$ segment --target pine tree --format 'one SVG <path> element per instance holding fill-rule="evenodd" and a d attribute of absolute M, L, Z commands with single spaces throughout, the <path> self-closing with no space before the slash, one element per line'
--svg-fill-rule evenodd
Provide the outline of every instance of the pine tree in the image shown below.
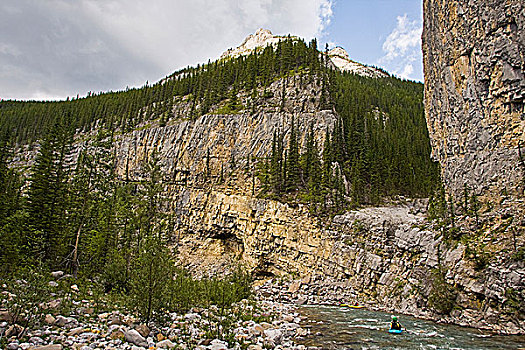
<path fill-rule="evenodd" d="M 64 160 L 70 140 L 65 126 L 57 123 L 43 141 L 31 172 L 27 203 L 29 237 L 28 235 L 28 256 L 32 256 L 36 261 L 56 265 L 59 259 L 64 252 L 64 244 L 65 240 L 63 228 L 65 226 L 67 193 L 67 175 Z"/>
<path fill-rule="evenodd" d="M 298 188 L 299 184 L 300 169 L 299 166 L 299 147 L 297 137 L 297 132 L 295 124 L 295 119 L 294 115 L 292 115 L 290 136 L 288 150 L 288 157 L 286 178 L 287 186 L 286 186 L 288 191 L 292 191 Z"/>

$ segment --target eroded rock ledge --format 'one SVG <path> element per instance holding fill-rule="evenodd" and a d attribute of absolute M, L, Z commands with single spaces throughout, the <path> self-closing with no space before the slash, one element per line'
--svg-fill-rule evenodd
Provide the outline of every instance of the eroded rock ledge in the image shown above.
<path fill-rule="evenodd" d="M 478 271 L 465 252 L 465 245 L 443 241 L 442 236 L 426 222 L 422 213 L 426 203 L 421 201 L 403 203 L 387 207 L 367 208 L 337 216 L 327 223 L 311 216 L 306 207 L 293 208 L 279 202 L 238 195 L 228 195 L 222 192 L 191 189 L 183 189 L 175 195 L 178 239 L 173 243 L 178 246 L 180 260 L 194 270 L 213 274 L 224 269 L 234 261 L 241 261 L 261 278 L 273 278 L 296 281 L 283 287 L 289 293 L 277 292 L 276 297 L 286 296 L 290 301 L 313 303 L 333 303 L 352 300 L 363 302 L 374 308 L 393 311 L 507 333 L 525 333 L 525 323 L 513 298 L 517 295 L 522 298 L 525 288 L 525 267 L 522 260 L 516 261 L 498 256 L 490 260 L 489 265 Z M 449 314 L 436 312 L 429 304 L 429 298 L 441 287 L 449 289 L 454 300 L 454 307 Z M 443 271 L 442 285 L 436 285 L 436 271 Z"/>

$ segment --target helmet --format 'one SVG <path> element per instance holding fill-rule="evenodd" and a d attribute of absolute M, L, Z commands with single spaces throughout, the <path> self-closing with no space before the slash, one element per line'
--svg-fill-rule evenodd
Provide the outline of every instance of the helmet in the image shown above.
<path fill-rule="evenodd" d="M 397 316 L 394 316 L 393 314 L 392 319 L 393 321 L 397 321 Z"/>

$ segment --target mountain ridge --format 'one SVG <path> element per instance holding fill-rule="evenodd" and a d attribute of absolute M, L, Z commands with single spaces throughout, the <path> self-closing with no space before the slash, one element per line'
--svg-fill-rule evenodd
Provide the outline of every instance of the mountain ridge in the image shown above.
<path fill-rule="evenodd" d="M 240 45 L 235 48 L 230 48 L 220 55 L 220 59 L 234 58 L 250 54 L 257 49 L 264 48 L 268 46 L 275 46 L 278 42 L 287 38 L 291 38 L 293 40 L 299 40 L 299 36 L 285 35 L 274 35 L 269 29 L 259 28 L 255 33 L 248 35 Z M 334 67 L 344 72 L 346 71 L 367 77 L 376 78 L 388 77 L 389 75 L 382 70 L 351 60 L 348 52 L 342 46 L 336 46 L 328 51 L 327 54 L 331 61 Z"/>

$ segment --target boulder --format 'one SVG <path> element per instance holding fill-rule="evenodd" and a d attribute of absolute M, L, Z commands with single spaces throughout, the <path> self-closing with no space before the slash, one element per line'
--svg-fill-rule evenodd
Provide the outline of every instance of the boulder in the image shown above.
<path fill-rule="evenodd" d="M 78 321 L 75 319 L 71 317 L 65 317 L 61 315 L 56 316 L 55 325 L 59 327 L 69 326 L 73 326 L 78 324 Z"/>
<path fill-rule="evenodd" d="M 13 343 L 9 343 L 6 348 L 8 350 L 16 350 L 20 347 L 19 346 L 18 342 L 11 342 Z"/>
<path fill-rule="evenodd" d="M 210 350 L 227 350 L 228 348 L 228 343 L 224 341 L 222 341 L 218 339 L 215 339 L 211 341 L 211 345 L 209 347 Z"/>
<path fill-rule="evenodd" d="M 32 347 L 28 350 L 62 350 L 63 348 L 64 347 L 60 344 L 49 344 L 51 345 L 39 346 Z"/>
<path fill-rule="evenodd" d="M 157 348 L 160 349 L 169 349 L 174 348 L 177 346 L 173 342 L 168 339 L 166 339 L 157 343 Z"/>
<path fill-rule="evenodd" d="M 265 337 L 273 343 L 273 344 L 278 345 L 282 342 L 282 331 L 278 329 L 268 329 L 264 331 L 264 333 Z"/>
<path fill-rule="evenodd" d="M 56 320 L 55 317 L 50 314 L 47 314 L 45 317 L 44 322 L 49 325 L 53 325 L 54 324 Z"/>
<path fill-rule="evenodd" d="M 145 338 L 149 335 L 150 331 L 149 327 L 148 326 L 144 324 L 141 324 L 137 326 L 136 325 L 135 329 L 139 334 Z"/>
<path fill-rule="evenodd" d="M 6 333 L 5 331 L 5 336 L 8 338 L 12 336 L 17 336 L 22 333 L 23 329 L 24 328 L 17 324 L 14 324 L 7 328 Z"/>
<path fill-rule="evenodd" d="M 118 314 L 112 314 L 107 317 L 107 321 L 108 325 L 122 325 L 123 323 Z M 100 317 L 102 315 L 99 315 L 99 319 Z"/>
<path fill-rule="evenodd" d="M 257 344 L 252 344 L 248 346 L 247 350 L 263 350 L 262 346 Z"/>
<path fill-rule="evenodd" d="M 120 329 L 117 328 L 110 332 L 109 337 L 109 338 L 113 340 L 118 339 L 124 339 L 125 337 L 125 336 L 124 332 Z"/>
<path fill-rule="evenodd" d="M 41 345 L 45 343 L 43 339 L 39 337 L 34 336 L 30 338 L 29 338 L 28 342 L 31 343 L 35 345 Z"/>
<path fill-rule="evenodd" d="M 148 344 L 146 340 L 138 331 L 133 329 L 128 331 L 124 332 L 124 337 L 127 342 L 140 346 L 147 348 Z"/>
<path fill-rule="evenodd" d="M 0 322 L 2 321 L 6 321 L 11 322 L 12 320 L 12 318 L 10 314 L 7 310 L 0 310 Z"/>
<path fill-rule="evenodd" d="M 57 279 L 62 277 L 63 275 L 64 277 L 64 272 L 62 271 L 55 271 L 50 273 L 52 277 Z"/>

